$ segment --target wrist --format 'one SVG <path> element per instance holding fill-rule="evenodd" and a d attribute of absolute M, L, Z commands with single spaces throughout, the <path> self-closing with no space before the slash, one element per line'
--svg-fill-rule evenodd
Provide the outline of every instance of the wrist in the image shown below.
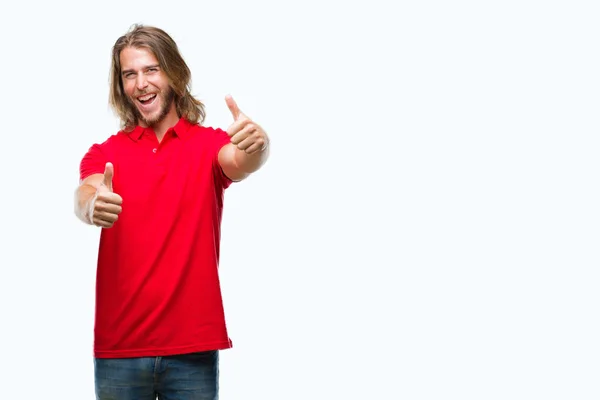
<path fill-rule="evenodd" d="M 91 225 L 95 225 L 93 220 L 95 204 L 96 201 L 98 196 L 98 192 L 96 190 L 96 192 L 90 199 L 85 209 L 85 214 L 84 214 L 86 222 Z"/>

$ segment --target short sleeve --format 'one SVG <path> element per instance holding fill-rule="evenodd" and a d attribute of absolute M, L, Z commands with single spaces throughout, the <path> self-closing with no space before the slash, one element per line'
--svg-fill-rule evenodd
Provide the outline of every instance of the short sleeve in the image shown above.
<path fill-rule="evenodd" d="M 108 160 L 103 150 L 101 145 L 97 144 L 93 144 L 89 149 L 82 159 L 80 163 L 80 179 L 82 180 L 93 174 L 100 173 L 104 173 L 106 163 Z"/>
<path fill-rule="evenodd" d="M 213 160 L 213 164 L 216 175 L 223 188 L 229 187 L 233 181 L 224 173 L 219 163 L 218 155 L 223 146 L 231 142 L 228 134 L 223 130 L 218 128 L 214 129 L 214 133 L 212 138 L 213 142 L 214 155 Z"/>

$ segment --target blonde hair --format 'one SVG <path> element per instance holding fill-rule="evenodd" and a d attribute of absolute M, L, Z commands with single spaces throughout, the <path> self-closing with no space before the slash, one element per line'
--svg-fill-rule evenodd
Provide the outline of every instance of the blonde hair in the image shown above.
<path fill-rule="evenodd" d="M 110 74 L 110 86 L 109 103 L 121 121 L 122 126 L 132 128 L 137 124 L 137 116 L 135 108 L 128 99 L 124 92 L 121 73 L 120 52 L 127 47 L 142 48 L 151 51 L 157 59 L 161 68 L 167 76 L 170 86 L 174 93 L 174 98 L 177 114 L 192 123 L 202 124 L 206 115 L 203 103 L 192 96 L 190 92 L 191 86 L 191 72 L 181 55 L 175 41 L 164 31 L 155 27 L 135 24 L 126 34 L 117 39 L 112 49 L 112 64 Z"/>

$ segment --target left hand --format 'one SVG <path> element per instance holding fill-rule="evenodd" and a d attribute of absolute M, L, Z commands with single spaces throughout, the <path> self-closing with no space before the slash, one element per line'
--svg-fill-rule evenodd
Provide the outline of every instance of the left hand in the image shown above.
<path fill-rule="evenodd" d="M 228 95 L 225 99 L 229 109 L 233 115 L 234 121 L 228 128 L 227 132 L 231 139 L 231 142 L 239 149 L 248 154 L 252 154 L 266 149 L 268 145 L 269 140 L 265 132 L 262 128 L 243 113 L 240 110 L 233 98 Z"/>

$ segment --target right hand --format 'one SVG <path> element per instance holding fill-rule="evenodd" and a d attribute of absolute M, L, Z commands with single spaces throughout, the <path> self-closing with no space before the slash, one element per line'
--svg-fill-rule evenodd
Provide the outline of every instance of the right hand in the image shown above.
<path fill-rule="evenodd" d="M 94 225 L 106 228 L 111 228 L 117 220 L 119 215 L 122 211 L 122 200 L 121 196 L 113 192 L 112 182 L 114 171 L 114 166 L 110 163 L 106 163 L 103 181 L 98 187 L 90 208 L 90 222 Z"/>

